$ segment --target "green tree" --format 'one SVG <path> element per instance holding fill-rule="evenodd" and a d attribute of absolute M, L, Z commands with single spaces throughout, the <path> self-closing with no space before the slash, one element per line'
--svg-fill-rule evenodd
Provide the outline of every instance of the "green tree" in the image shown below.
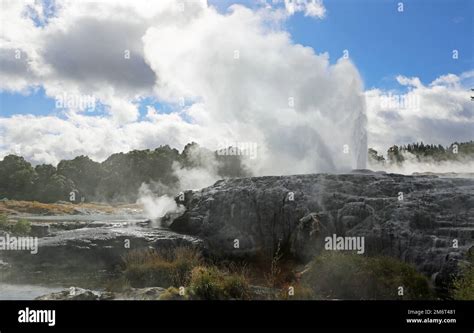
<path fill-rule="evenodd" d="M 375 149 L 371 148 L 369 148 L 368 151 L 368 157 L 370 161 L 377 163 L 383 163 L 385 162 L 385 158 L 381 155 L 378 155 L 378 153 Z"/>
<path fill-rule="evenodd" d="M 22 157 L 14 155 L 7 155 L 0 163 L 0 198 L 19 199 L 31 200 L 36 174 L 32 166 Z"/>

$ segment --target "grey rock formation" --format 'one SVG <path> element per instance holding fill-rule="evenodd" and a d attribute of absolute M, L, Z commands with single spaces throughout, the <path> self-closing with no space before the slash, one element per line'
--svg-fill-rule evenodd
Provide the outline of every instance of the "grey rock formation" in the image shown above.
<path fill-rule="evenodd" d="M 160 296 L 165 292 L 165 289 L 160 287 L 136 288 L 130 288 L 120 292 L 116 292 L 93 290 L 76 287 L 71 287 L 71 288 L 37 297 L 36 300 L 159 300 Z"/>
<path fill-rule="evenodd" d="M 75 287 L 70 288 L 62 291 L 44 295 L 36 298 L 36 300 L 104 300 L 113 299 L 113 296 L 109 293 Z"/>
<path fill-rule="evenodd" d="M 90 272 L 94 273 L 111 271 L 122 262 L 122 257 L 131 250 L 152 248 L 157 249 L 164 249 L 185 246 L 200 247 L 201 241 L 195 237 L 178 234 L 167 230 L 145 227 L 140 223 L 90 223 L 86 226 L 81 225 L 77 228 L 70 230 L 61 230 L 55 229 L 46 237 L 38 238 L 38 253 L 32 254 L 28 251 L 0 251 L 0 258 L 11 264 L 15 279 L 24 281 L 37 280 L 37 276 L 53 275 L 66 272 L 71 276 L 76 276 Z"/>
<path fill-rule="evenodd" d="M 432 175 L 407 176 L 395 174 L 376 173 L 365 170 L 351 174 L 319 174 L 288 176 L 260 177 L 221 180 L 206 189 L 185 192 L 185 212 L 171 223 L 170 228 L 175 231 L 197 236 L 204 240 L 206 249 L 213 255 L 234 257 L 241 256 L 273 255 L 280 243 L 282 249 L 304 263 L 323 249 L 325 236 L 359 236 L 365 238 L 365 253 L 392 256 L 413 264 L 422 272 L 431 277 L 439 288 L 445 287 L 452 275 L 457 273 L 458 262 L 464 258 L 467 250 L 473 246 L 474 226 L 474 179 L 452 178 L 443 178 Z"/>

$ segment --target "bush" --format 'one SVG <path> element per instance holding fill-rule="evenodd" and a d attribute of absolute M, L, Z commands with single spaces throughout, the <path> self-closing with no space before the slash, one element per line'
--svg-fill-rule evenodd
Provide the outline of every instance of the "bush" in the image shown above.
<path fill-rule="evenodd" d="M 310 263 L 308 272 L 303 275 L 302 285 L 311 288 L 316 297 L 326 299 L 430 299 L 432 295 L 427 278 L 416 271 L 414 267 L 395 259 L 386 257 L 367 257 L 355 254 L 330 253 L 318 256 Z M 398 295 L 398 287 L 403 287 L 403 296 Z"/>
<path fill-rule="evenodd" d="M 123 258 L 123 279 L 128 282 L 131 286 L 140 288 L 157 286 L 164 287 L 170 287 L 159 299 L 185 299 L 190 298 L 211 300 L 220 299 L 249 299 L 250 288 L 244 272 L 231 265 L 222 270 L 214 266 L 209 267 L 203 266 L 203 260 L 199 251 L 188 247 L 179 247 L 169 251 L 160 251 L 150 250 L 132 251 Z M 180 296 L 177 287 L 188 286 L 186 296 Z"/>
<path fill-rule="evenodd" d="M 176 286 L 183 286 L 189 284 L 190 274 L 193 268 L 201 264 L 203 260 L 200 252 L 194 249 L 186 247 L 179 247 L 173 250 L 173 259 L 172 257 L 174 267 L 173 276 L 173 281 Z"/>
<path fill-rule="evenodd" d="M 247 280 L 244 275 L 236 273 L 224 272 L 214 267 L 206 267 L 200 266 L 194 268 L 191 274 L 191 278 L 190 287 L 192 295 L 195 298 L 205 300 L 240 299 L 249 299 L 250 288 Z"/>
<path fill-rule="evenodd" d="M 197 250 L 185 247 L 179 247 L 171 251 L 164 251 L 158 252 L 154 250 L 150 250 L 132 251 L 124 257 L 124 273 L 125 277 L 133 287 L 140 287 L 138 288 L 157 286 L 166 287 L 173 286 L 183 286 L 189 281 L 190 273 L 193 268 L 201 263 L 201 255 Z"/>
<path fill-rule="evenodd" d="M 188 297 L 186 294 L 182 296 L 180 295 L 179 290 L 179 289 L 174 287 L 170 287 L 163 292 L 164 293 L 160 295 L 159 300 L 179 300 L 188 299 Z"/>
<path fill-rule="evenodd" d="M 221 284 L 222 284 L 222 276 L 218 270 L 214 267 L 208 268 L 199 266 L 201 267 L 196 267 L 192 270 L 190 287 L 193 295 L 199 299 L 210 300 L 214 300 L 223 299 L 224 295 Z"/>
<path fill-rule="evenodd" d="M 398 287 L 403 285 L 403 299 L 429 299 L 433 298 L 433 293 L 429 285 L 429 280 L 422 274 L 417 271 L 413 266 L 396 259 L 387 257 L 369 258 L 368 265 L 369 271 L 375 281 L 374 290 L 374 299 L 396 299 L 402 297 L 398 295 Z"/>
<path fill-rule="evenodd" d="M 223 280 L 222 287 L 224 291 L 226 298 L 237 299 L 249 299 L 250 289 L 246 276 L 234 273 L 228 276 L 225 276 Z"/>
<path fill-rule="evenodd" d="M 19 219 L 11 228 L 11 232 L 16 235 L 28 235 L 31 231 L 31 224 L 28 220 L 24 219 Z"/>
<path fill-rule="evenodd" d="M 7 221 L 7 216 L 3 214 L 0 214 L 0 230 L 2 230 L 7 231 L 9 227 L 8 220 Z"/>
<path fill-rule="evenodd" d="M 462 269 L 462 274 L 457 278 L 453 282 L 453 289 L 452 294 L 454 299 L 459 300 L 474 300 L 474 267 L 472 264 L 467 266 Z"/>

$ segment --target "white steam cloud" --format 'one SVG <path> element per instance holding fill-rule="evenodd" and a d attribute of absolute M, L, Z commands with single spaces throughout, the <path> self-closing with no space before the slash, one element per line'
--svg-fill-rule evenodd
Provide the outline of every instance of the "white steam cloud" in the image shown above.
<path fill-rule="evenodd" d="M 328 53 L 317 54 L 312 48 L 294 43 L 281 21 L 289 18 L 273 8 L 249 9 L 240 5 L 232 5 L 227 13 L 222 14 L 204 1 L 186 1 L 182 7 L 170 0 L 157 1 L 96 1 L 92 2 L 58 1 L 54 16 L 42 19 L 44 27 L 37 27 L 25 12 L 25 6 L 8 0 L 3 9 L 2 21 L 6 27 L 3 31 L 0 60 L 10 64 L 16 48 L 22 50 L 23 61 L 14 66 L 1 66 L 0 71 L 8 70 L 2 83 L 16 83 L 1 88 L 10 91 L 26 91 L 33 86 L 44 88 L 46 95 L 94 95 L 99 105 L 106 105 L 105 112 L 93 115 L 79 109 L 68 109 L 60 116 L 22 115 L 0 118 L 0 157 L 10 153 L 20 154 L 34 163 L 56 163 L 61 159 L 85 154 L 99 161 L 116 152 L 157 147 L 165 143 L 180 149 L 193 140 L 215 151 L 225 142 L 252 142 L 258 145 L 258 157 L 249 164 L 256 175 L 308 173 L 326 171 L 335 172 L 364 167 L 366 160 L 366 123 L 363 85 L 356 68 L 349 59 L 341 59 L 330 65 Z M 138 107 L 145 97 L 153 97 L 161 103 L 176 107 L 166 115 L 151 107 L 146 117 L 139 118 Z M 321 19 L 325 11 L 321 1 L 296 2 L 294 10 Z M 197 179 L 212 179 L 212 169 L 207 176 L 203 170 Z M 185 169 L 182 178 L 184 184 L 188 173 Z M 123 58 L 126 50 L 131 57 Z"/>
<path fill-rule="evenodd" d="M 142 205 L 145 216 L 154 222 L 158 222 L 158 224 L 161 224 L 161 220 L 166 214 L 171 213 L 181 213 L 185 210 L 183 206 L 179 205 L 175 202 L 174 198 L 168 195 L 164 195 L 158 196 L 153 192 L 147 184 L 142 184 L 139 190 L 139 198 L 137 201 L 138 204 Z"/>
<path fill-rule="evenodd" d="M 162 218 L 167 214 L 178 214 L 184 212 L 184 207 L 176 203 L 174 196 L 186 190 L 194 190 L 209 186 L 216 182 L 220 177 L 217 172 L 218 162 L 215 156 L 212 152 L 206 150 L 202 150 L 197 146 L 193 146 L 187 149 L 187 158 L 191 165 L 190 167 L 183 167 L 180 163 L 176 162 L 172 165 L 173 175 L 179 179 L 174 186 L 168 186 L 161 183 L 142 184 L 139 190 L 137 203 L 142 205 L 146 217 L 155 222 L 161 223 Z"/>
<path fill-rule="evenodd" d="M 434 159 L 430 159 L 426 157 L 420 162 L 415 155 L 409 152 L 403 151 L 401 153 L 404 159 L 403 163 L 398 164 L 396 163 L 387 163 L 383 164 L 372 161 L 369 161 L 368 165 L 371 170 L 378 171 L 385 171 L 391 173 L 395 173 L 409 175 L 416 173 L 434 173 L 441 174 L 456 173 L 465 176 L 474 176 L 474 159 L 468 157 L 455 161 L 435 161 Z"/>

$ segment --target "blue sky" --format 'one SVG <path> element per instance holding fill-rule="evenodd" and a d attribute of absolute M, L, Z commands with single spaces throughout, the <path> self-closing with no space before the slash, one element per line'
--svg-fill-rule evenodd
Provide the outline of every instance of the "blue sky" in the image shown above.
<path fill-rule="evenodd" d="M 285 24 L 295 43 L 299 43 L 313 48 L 318 53 L 328 52 L 332 63 L 342 56 L 343 50 L 347 49 L 352 60 L 360 72 L 366 88 L 395 89 L 399 87 L 395 80 L 396 75 L 413 76 L 419 77 L 425 85 L 440 76 L 448 73 L 459 74 L 474 68 L 474 57 L 472 37 L 474 33 L 473 13 L 474 9 L 474 1 L 466 0 L 416 0 L 404 1 L 404 12 L 397 12 L 397 4 L 401 1 L 383 0 L 327 0 L 323 2 L 326 9 L 326 16 L 322 19 L 306 18 L 303 13 L 295 13 Z M 38 89 L 28 95 L 0 92 L 0 114 L 7 117 L 16 114 L 57 114 L 53 100 L 45 96 L 43 89 Z M 144 99 L 140 108 L 142 116 L 146 111 L 145 105 L 151 104 L 166 113 L 173 109 L 153 102 L 149 99 Z M 234 1 L 222 0 L 213 0 L 209 3 L 215 6 L 224 13 Z M 258 2 L 248 1 L 240 1 L 248 7 L 256 7 Z M 451 59 L 454 48 L 459 51 L 459 60 Z"/>
<path fill-rule="evenodd" d="M 397 12 L 397 4 L 401 1 L 369 0 L 360 1 L 339 0 L 323 2 L 328 12 L 323 20 L 316 20 L 305 17 L 300 13 L 290 19 L 289 30 L 296 42 L 313 47 L 318 52 L 328 52 L 332 61 L 341 55 L 344 49 L 349 50 L 350 56 L 358 68 L 367 87 L 392 88 L 395 83 L 394 77 L 399 74 L 407 76 L 418 76 L 424 84 L 430 82 L 441 75 L 449 73 L 459 74 L 474 67 L 473 39 L 474 33 L 473 20 L 474 2 L 469 0 L 420 0 L 404 1 L 404 12 Z M 451 52 L 456 48 L 459 52 L 459 59 L 453 61 Z"/>

